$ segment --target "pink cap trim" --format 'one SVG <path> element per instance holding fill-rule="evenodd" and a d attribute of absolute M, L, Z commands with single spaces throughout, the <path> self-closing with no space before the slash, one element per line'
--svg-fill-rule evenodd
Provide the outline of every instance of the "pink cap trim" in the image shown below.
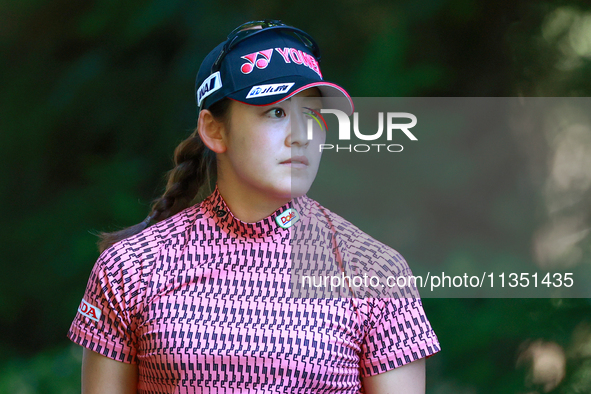
<path fill-rule="evenodd" d="M 351 107 L 351 111 L 350 116 L 354 111 L 354 105 L 353 101 L 347 92 L 340 86 L 333 83 L 327 82 L 314 82 L 303 86 L 299 88 L 282 98 L 276 101 L 266 104 L 254 104 L 248 103 L 235 99 L 228 97 L 232 100 L 245 104 L 253 106 L 267 106 L 275 104 L 286 100 L 297 94 L 302 91 L 313 87 L 320 86 L 326 86 L 334 88 L 338 90 L 347 98 L 349 103 Z"/>

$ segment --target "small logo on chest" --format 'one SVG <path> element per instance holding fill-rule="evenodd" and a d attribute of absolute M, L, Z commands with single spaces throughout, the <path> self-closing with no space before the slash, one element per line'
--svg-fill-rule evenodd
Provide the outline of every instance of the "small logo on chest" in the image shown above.
<path fill-rule="evenodd" d="M 293 208 L 289 208 L 279 215 L 275 219 L 278 225 L 283 228 L 286 229 L 290 227 L 300 219 L 300 216 L 298 212 Z"/>

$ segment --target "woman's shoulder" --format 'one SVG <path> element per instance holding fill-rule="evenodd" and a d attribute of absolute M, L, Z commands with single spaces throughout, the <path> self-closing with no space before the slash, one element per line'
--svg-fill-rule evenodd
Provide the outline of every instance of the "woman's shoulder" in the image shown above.
<path fill-rule="evenodd" d="M 385 278 L 412 275 L 411 270 L 403 256 L 394 248 L 368 234 L 340 215 L 324 207 L 312 199 L 308 208 L 309 215 L 304 214 L 304 225 L 299 228 L 308 233 L 301 236 L 303 242 L 295 242 L 295 247 L 308 252 L 313 244 L 324 245 L 320 249 L 324 250 L 329 246 L 332 255 L 340 262 L 339 266 L 345 273 L 362 278 L 368 277 Z M 363 288 L 367 296 L 396 297 L 398 288 L 386 288 L 383 292 L 381 287 L 375 287 L 364 285 Z M 333 269 L 331 264 L 322 267 L 327 270 Z"/>
<path fill-rule="evenodd" d="M 98 282 L 99 286 L 112 288 L 119 300 L 130 308 L 135 305 L 140 305 L 159 290 L 158 284 L 168 282 L 161 279 L 167 275 L 171 268 L 177 261 L 177 251 L 182 249 L 189 241 L 193 235 L 193 228 L 201 213 L 200 204 L 186 208 L 186 209 L 145 229 L 139 233 L 119 241 L 103 251 L 95 263 L 91 275 L 91 281 Z"/>
<path fill-rule="evenodd" d="M 201 207 L 202 203 L 189 207 L 175 214 L 148 227 L 139 233 L 119 241 L 115 243 L 101 253 L 100 259 L 130 264 L 140 261 L 148 260 L 157 255 L 162 248 L 178 246 L 187 242 L 194 230 L 196 220 L 203 216 Z"/>
<path fill-rule="evenodd" d="M 393 248 L 376 239 L 362 230 L 357 226 L 333 211 L 323 206 L 315 200 L 310 199 L 310 215 L 314 221 L 322 223 L 323 227 L 329 229 L 340 237 L 348 241 L 348 246 L 352 246 L 358 248 L 384 252 L 389 251 L 393 251 L 397 253 Z"/>
<path fill-rule="evenodd" d="M 338 214 L 323 206 L 316 201 L 310 199 L 309 209 L 312 220 L 321 224 L 316 226 L 323 229 L 326 234 L 334 234 L 339 248 L 347 253 L 352 261 L 362 265 L 366 264 L 375 268 L 385 265 L 399 272 L 409 270 L 408 265 L 403 256 L 393 247 L 378 240 Z"/>

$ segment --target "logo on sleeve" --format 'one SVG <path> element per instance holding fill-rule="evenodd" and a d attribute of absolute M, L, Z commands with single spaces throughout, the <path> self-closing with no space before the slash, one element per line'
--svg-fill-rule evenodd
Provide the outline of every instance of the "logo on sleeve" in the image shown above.
<path fill-rule="evenodd" d="M 279 215 L 275 219 L 278 225 L 283 228 L 286 229 L 290 227 L 297 222 L 300 218 L 299 214 L 295 209 L 291 208 L 289 208 Z"/>
<path fill-rule="evenodd" d="M 101 311 L 96 307 L 88 303 L 83 299 L 78 309 L 78 312 L 83 315 L 93 320 L 98 322 L 101 315 Z"/>
<path fill-rule="evenodd" d="M 246 100 L 247 99 L 278 94 L 287 93 L 295 83 L 279 83 L 277 84 L 258 85 L 253 87 L 246 96 Z"/>

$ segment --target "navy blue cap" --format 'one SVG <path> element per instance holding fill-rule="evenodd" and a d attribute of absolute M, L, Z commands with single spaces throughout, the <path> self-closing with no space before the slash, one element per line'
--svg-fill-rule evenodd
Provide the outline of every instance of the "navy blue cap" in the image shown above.
<path fill-rule="evenodd" d="M 337 97 L 334 107 L 340 109 L 349 115 L 353 113 L 353 103 L 348 93 L 340 86 L 323 80 L 319 64 L 309 48 L 298 38 L 279 28 L 259 31 L 251 37 L 247 37 L 226 53 L 217 71 L 212 72 L 213 66 L 223 49 L 226 41 L 221 43 L 208 54 L 201 65 L 196 78 L 196 96 L 197 104 L 200 109 L 206 109 L 224 98 L 229 98 L 250 105 L 270 105 L 287 99 L 308 88 L 317 87 L 323 97 Z"/>

